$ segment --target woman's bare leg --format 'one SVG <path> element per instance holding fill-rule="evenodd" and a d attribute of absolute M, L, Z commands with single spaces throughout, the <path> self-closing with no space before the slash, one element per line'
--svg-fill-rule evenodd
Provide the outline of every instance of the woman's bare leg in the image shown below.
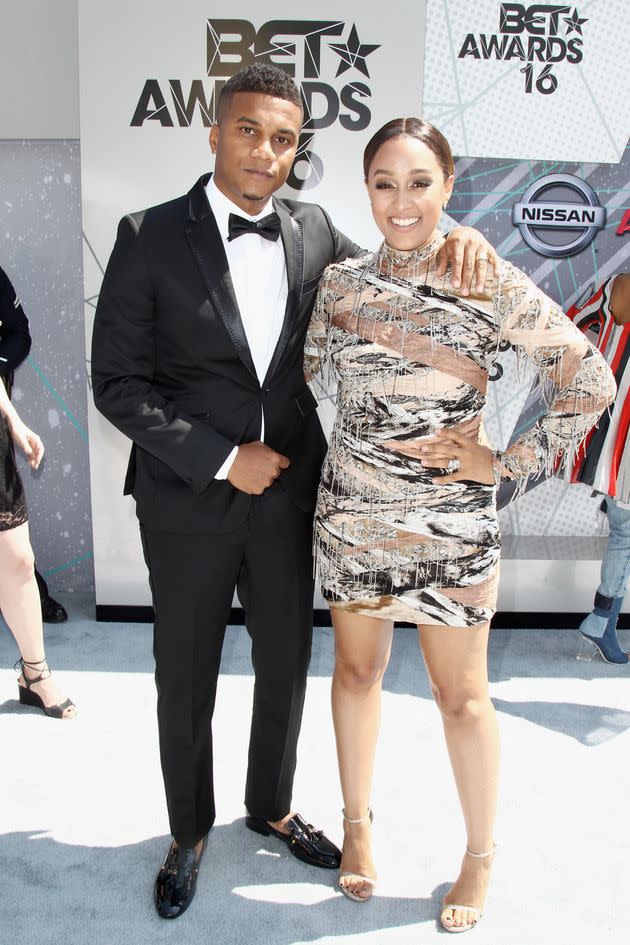
<path fill-rule="evenodd" d="M 28 523 L 0 532 L 0 609 L 15 639 L 23 661 L 37 665 L 25 669 L 28 679 L 34 679 L 46 668 L 40 598 L 34 574 L 33 554 L 29 538 Z M 39 695 L 47 707 L 65 702 L 65 697 L 51 676 L 32 686 L 34 691 Z M 64 717 L 72 717 L 76 711 L 73 706 L 64 711 Z"/>
<path fill-rule="evenodd" d="M 420 627 L 420 641 L 434 697 L 442 716 L 446 741 L 467 832 L 467 848 L 476 854 L 493 849 L 498 783 L 499 737 L 495 711 L 488 694 L 487 651 L 489 624 L 473 628 L 455 628 L 428 626 Z M 465 853 L 459 877 L 445 897 L 445 903 L 451 902 L 483 908 L 493 857 L 475 858 Z M 443 924 L 457 926 L 473 923 L 476 916 L 463 910 L 444 909 Z"/>
<path fill-rule="evenodd" d="M 382 678 L 390 658 L 393 629 L 392 621 L 351 614 L 331 606 L 335 638 L 335 665 L 332 684 L 332 708 L 344 809 L 347 818 L 363 821 L 353 825 L 344 820 L 344 837 L 341 870 L 375 878 L 371 847 L 371 823 L 366 819 L 370 800 L 374 759 L 380 722 Z M 356 895 L 369 899 L 373 888 L 368 883 L 344 878 L 341 883 Z"/>

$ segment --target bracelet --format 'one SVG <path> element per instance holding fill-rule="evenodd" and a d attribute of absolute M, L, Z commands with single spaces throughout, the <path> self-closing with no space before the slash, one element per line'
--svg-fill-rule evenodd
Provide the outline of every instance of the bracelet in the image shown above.
<path fill-rule="evenodd" d="M 503 452 L 498 450 L 492 452 L 492 469 L 494 484 L 497 489 L 500 484 L 502 479 L 502 462 Z"/>

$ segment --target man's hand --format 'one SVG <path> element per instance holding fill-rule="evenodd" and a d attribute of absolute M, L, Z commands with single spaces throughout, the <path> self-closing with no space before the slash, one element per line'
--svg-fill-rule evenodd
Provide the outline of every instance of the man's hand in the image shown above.
<path fill-rule="evenodd" d="M 237 489 L 251 495 L 260 495 L 275 481 L 283 470 L 289 467 L 290 463 L 288 458 L 278 453 L 260 441 L 240 445 L 236 456 L 227 476 L 227 480 Z"/>
<path fill-rule="evenodd" d="M 473 288 L 480 293 L 484 287 L 489 265 L 497 272 L 498 258 L 493 247 L 477 229 L 461 226 L 453 229 L 448 235 L 437 256 L 437 276 L 444 276 L 450 263 L 451 270 L 451 284 L 455 289 L 461 285 L 462 295 L 468 295 Z"/>

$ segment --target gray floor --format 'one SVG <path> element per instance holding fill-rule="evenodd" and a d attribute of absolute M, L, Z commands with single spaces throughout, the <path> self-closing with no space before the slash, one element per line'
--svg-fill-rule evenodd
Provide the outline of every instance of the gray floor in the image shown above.
<path fill-rule="evenodd" d="M 160 942 L 289 945 L 308 942 L 374 945 L 402 945 L 435 941 L 440 933 L 435 922 L 440 897 L 456 874 L 465 841 L 440 727 L 412 630 L 399 630 L 385 684 L 383 721 L 373 798 L 379 895 L 366 905 L 355 905 L 335 892 L 333 874 L 300 864 L 278 844 L 244 830 L 242 799 L 252 681 L 247 636 L 240 627 L 227 631 L 215 726 L 218 821 L 212 832 L 192 909 L 174 924 L 156 918 L 151 905 L 151 881 L 168 841 L 157 751 L 149 625 L 95 624 L 87 600 L 69 599 L 70 623 L 47 629 L 49 659 L 82 711 L 75 721 L 63 724 L 18 706 L 12 664 L 17 655 L 7 630 L 0 635 L 0 724 L 3 770 L 0 786 L 0 943 L 49 945 L 147 945 Z M 628 893 L 630 765 L 630 668 L 576 660 L 575 630 L 496 630 L 491 639 L 490 674 L 502 735 L 502 790 L 496 836 L 500 845 L 483 923 L 472 935 L 485 945 L 572 945 L 628 941 L 630 902 Z M 296 807 L 338 839 L 340 835 L 340 802 L 329 708 L 331 631 L 317 630 L 295 791 Z"/>

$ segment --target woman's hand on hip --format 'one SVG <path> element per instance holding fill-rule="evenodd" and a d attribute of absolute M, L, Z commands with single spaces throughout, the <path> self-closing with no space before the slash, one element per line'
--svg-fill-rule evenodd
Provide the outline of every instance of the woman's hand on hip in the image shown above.
<path fill-rule="evenodd" d="M 422 466 L 452 468 L 448 474 L 433 477 L 435 483 L 448 483 L 469 480 L 490 485 L 494 483 L 492 459 L 492 452 L 490 448 L 481 444 L 474 438 L 450 429 L 437 430 L 436 436 L 424 442 L 420 449 Z"/>

